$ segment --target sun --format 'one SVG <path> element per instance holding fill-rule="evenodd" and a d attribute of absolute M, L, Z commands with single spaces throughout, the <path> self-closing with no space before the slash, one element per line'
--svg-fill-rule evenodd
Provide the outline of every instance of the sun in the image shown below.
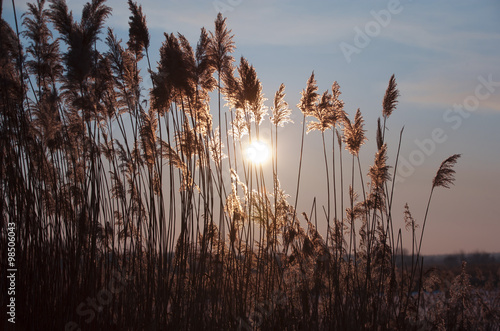
<path fill-rule="evenodd" d="M 265 142 L 261 141 L 254 141 L 246 148 L 245 153 L 246 159 L 251 162 L 255 164 L 261 164 L 265 162 L 269 159 L 270 153 L 268 145 Z"/>

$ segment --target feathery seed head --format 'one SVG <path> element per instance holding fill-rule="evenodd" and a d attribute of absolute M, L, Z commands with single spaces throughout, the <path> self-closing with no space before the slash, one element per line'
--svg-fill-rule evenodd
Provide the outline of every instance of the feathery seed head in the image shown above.
<path fill-rule="evenodd" d="M 313 108 L 307 115 L 317 118 L 318 122 L 312 121 L 308 123 L 308 127 L 307 132 L 314 130 L 318 130 L 322 132 L 331 127 L 335 122 L 335 113 L 333 112 L 332 101 L 332 96 L 328 90 L 323 93 L 319 102 Z"/>
<path fill-rule="evenodd" d="M 221 160 L 227 158 L 227 156 L 223 151 L 224 145 L 221 141 L 219 134 L 219 130 L 217 128 L 213 137 L 210 141 L 209 144 L 210 155 L 212 159 L 216 164 L 220 164 Z"/>
<path fill-rule="evenodd" d="M 313 71 L 309 79 L 308 78 L 306 89 L 301 92 L 302 97 L 298 105 L 297 105 L 304 115 L 307 115 L 312 112 L 318 99 L 318 95 L 316 92 L 318 88 L 316 81 L 314 77 L 314 73 Z"/>
<path fill-rule="evenodd" d="M 343 119 L 345 124 L 343 129 L 344 135 L 344 141 L 346 145 L 346 149 L 353 155 L 357 156 L 361 147 L 367 139 L 365 136 L 365 131 L 363 128 L 363 123 L 364 121 L 359 108 L 358 107 L 355 117 L 353 125 L 347 116 Z"/>
<path fill-rule="evenodd" d="M 129 18 L 129 40 L 127 44 L 132 51 L 138 56 L 142 57 L 142 53 L 143 49 L 148 49 L 150 41 L 150 37 L 147 26 L 146 22 L 146 18 L 142 11 L 142 6 L 136 4 L 138 3 L 131 1 L 133 0 L 128 0 L 129 8 L 131 12 L 131 16 Z"/>
<path fill-rule="evenodd" d="M 383 191 L 383 185 L 386 181 L 390 180 L 389 169 L 391 167 L 386 165 L 387 157 L 387 145 L 383 144 L 382 146 L 376 154 L 375 157 L 374 165 L 370 167 L 368 175 L 371 179 L 371 184 L 372 188 L 375 192 L 382 193 Z"/>
<path fill-rule="evenodd" d="M 383 117 L 388 118 L 396 108 L 398 101 L 397 99 L 400 94 L 397 88 L 397 85 L 395 79 L 395 75 L 393 74 L 390 79 L 385 95 L 383 101 Z"/>
<path fill-rule="evenodd" d="M 454 177 L 455 171 L 453 168 L 461 154 L 454 154 L 442 162 L 439 169 L 436 174 L 435 178 L 433 180 L 433 184 L 432 188 L 442 186 L 440 187 L 450 188 L 450 185 L 454 183 L 455 178 Z"/>
<path fill-rule="evenodd" d="M 404 207 L 405 208 L 404 212 L 404 216 L 405 226 L 406 230 L 410 230 L 410 229 L 414 230 L 419 227 L 418 226 L 413 218 L 409 208 L 408 203 L 406 203 Z"/>
<path fill-rule="evenodd" d="M 292 123 L 294 122 L 290 118 L 291 113 L 291 109 L 289 109 L 288 104 L 284 99 L 285 95 L 285 85 L 282 83 L 279 88 L 279 90 L 275 93 L 274 104 L 272 108 L 272 115 L 270 119 L 273 124 L 277 126 L 283 127 L 285 123 L 289 122 Z"/>
<path fill-rule="evenodd" d="M 335 123 L 342 121 L 345 116 L 344 108 L 344 104 L 343 100 L 339 98 L 341 94 L 340 87 L 336 80 L 332 85 L 332 108 L 333 106 L 334 119 Z"/>
<path fill-rule="evenodd" d="M 202 88 L 198 91 L 200 98 L 207 101 L 209 100 L 208 93 L 212 91 L 216 88 L 217 84 L 217 80 L 213 76 L 213 74 L 216 69 L 213 59 L 209 56 L 208 52 L 208 48 L 210 45 L 211 40 L 204 27 L 203 29 L 202 27 L 199 40 L 196 49 L 195 57 L 196 59 L 196 76 L 198 81 L 198 85 Z"/>
<path fill-rule="evenodd" d="M 233 35 L 230 35 L 232 31 L 227 29 L 226 22 L 226 18 L 223 18 L 222 14 L 219 12 L 215 21 L 215 33 L 210 32 L 210 42 L 207 51 L 208 56 L 211 58 L 219 74 L 223 73 L 231 69 L 231 66 L 234 59 L 230 54 L 233 53 L 235 48 L 233 40 Z"/>

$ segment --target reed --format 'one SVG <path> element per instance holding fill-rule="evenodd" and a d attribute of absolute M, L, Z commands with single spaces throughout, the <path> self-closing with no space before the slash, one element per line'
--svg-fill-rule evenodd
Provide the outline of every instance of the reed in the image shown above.
<path fill-rule="evenodd" d="M 465 268 L 453 284 L 451 300 L 442 303 L 462 310 L 453 316 L 425 313 L 424 283 L 433 277 L 424 272 L 421 250 L 433 189 L 453 184 L 458 153 L 443 161 L 433 181 L 421 233 L 406 204 L 404 216 L 392 214 L 394 185 L 389 189 L 398 165 L 387 157 L 390 143 L 385 134 L 386 119 L 395 111 L 399 94 L 393 74 L 383 101 L 383 123 L 377 123 L 377 148 L 374 161 L 365 174 L 359 156 L 367 134 L 359 108 L 352 119 L 345 113 L 338 82 L 320 96 L 313 71 L 297 105 L 303 116 L 296 191 L 292 197 L 282 189 L 279 178 L 283 142 L 279 140 L 278 129 L 292 124 L 283 83 L 276 92 L 269 117 L 262 86 L 255 68 L 243 56 L 235 66 L 233 36 L 220 13 L 215 20 L 213 33 L 202 28 L 198 43 L 194 49 L 182 34 L 165 34 L 156 68 L 151 68 L 149 56 L 150 38 L 142 7 L 130 0 L 129 39 L 124 43 L 109 29 L 103 33 L 112 9 L 102 0 L 93 0 L 83 6 L 81 22 L 75 21 L 64 0 L 39 1 L 29 5 L 19 33 L 0 21 L 1 144 L 1 239 L 5 244 L 7 222 L 16 224 L 17 294 L 17 322 L 27 330 L 71 329 L 94 330 L 303 329 L 414 329 L 438 324 L 457 329 L 468 327 L 473 315 Z M 312 205 L 309 215 L 298 210 L 303 158 L 309 158 L 306 132 L 320 131 L 322 138 L 326 185 L 315 194 L 328 196 L 326 206 Z M 245 158 L 245 146 L 261 138 L 261 129 L 268 124 L 272 134 L 271 184 L 263 166 Z M 404 259 L 400 224 L 411 231 L 411 259 Z M 498 322 L 498 310 L 478 325 L 489 330 Z M 350 180 L 344 168 L 344 147 L 352 156 Z M 144 94 L 143 79 L 151 79 L 152 89 Z M 326 235 L 318 232 L 317 223 L 328 224 Z M 210 109 L 210 99 L 217 98 L 217 110 Z M 327 148 L 329 129 L 332 135 L 332 149 Z M 350 198 L 344 211 L 344 194 Z M 2 267 L 7 253 L 2 249 Z"/>

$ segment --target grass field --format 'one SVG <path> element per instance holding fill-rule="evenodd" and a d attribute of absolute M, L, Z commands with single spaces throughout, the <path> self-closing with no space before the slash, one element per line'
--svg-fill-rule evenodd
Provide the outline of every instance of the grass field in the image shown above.
<path fill-rule="evenodd" d="M 8 241 L 15 241 L 15 312 L 16 330 L 387 330 L 497 330 L 500 323 L 499 258 L 489 254 L 426 259 L 420 254 L 428 215 L 434 190 L 451 188 L 459 153 L 444 160 L 429 183 L 429 198 L 424 220 L 416 223 L 407 204 L 403 215 L 393 215 L 394 181 L 403 131 L 389 134 L 385 127 L 397 107 L 399 92 L 394 74 L 389 80 L 378 123 L 373 123 L 377 144 L 372 165 L 361 165 L 359 154 L 367 137 L 362 111 L 346 114 L 337 81 L 321 95 L 314 76 L 296 78 L 306 82 L 297 108 L 288 105 L 283 83 L 267 106 L 258 75 L 248 59 L 234 60 L 235 43 L 224 18 L 219 13 L 211 30 L 202 29 L 198 43 L 192 46 L 182 34 L 166 34 L 157 65 L 150 64 L 149 33 L 141 7 L 130 0 L 129 40 L 122 43 L 105 23 L 112 11 L 103 0 L 94 0 L 83 6 L 81 21 L 75 21 L 63 0 L 43 1 L 34 2 L 16 28 L 0 21 L 1 189 L 2 315 L 8 317 L 7 299 L 9 259 Z M 292 125 L 302 125 L 300 155 L 294 192 L 285 192 L 280 185 L 280 130 Z M 303 149 L 322 148 L 324 156 L 318 163 L 316 176 L 325 176 L 325 187 L 318 187 L 317 196 L 326 196 L 326 206 L 313 205 L 307 211 L 297 209 L 302 183 L 309 174 L 301 172 Z M 323 146 L 308 146 L 305 132 L 321 135 Z M 273 133 L 268 146 L 258 145 L 264 125 Z M 303 123 L 291 123 L 290 112 L 300 112 Z M 396 158 L 389 163 L 388 148 L 394 149 Z M 411 233 L 411 242 L 403 242 L 403 232 Z M 325 233 L 318 232 L 318 224 L 327 224 Z M 326 148 L 325 140 L 333 141 L 333 149 Z M 6 329 L 14 326 L 5 320 Z"/>

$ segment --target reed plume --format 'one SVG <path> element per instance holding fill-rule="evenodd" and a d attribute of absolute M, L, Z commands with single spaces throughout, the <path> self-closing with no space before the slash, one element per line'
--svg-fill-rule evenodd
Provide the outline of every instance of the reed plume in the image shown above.
<path fill-rule="evenodd" d="M 334 81 L 331 88 L 332 92 L 332 112 L 331 117 L 332 115 L 331 121 L 332 121 L 334 125 L 339 124 L 341 124 L 346 115 L 344 109 L 344 102 L 340 97 L 341 93 L 340 88 L 340 86 L 337 81 Z"/>
<path fill-rule="evenodd" d="M 105 0 L 94 0 L 84 5 L 82 12 L 81 21 L 78 23 L 73 21 L 73 17 L 71 12 L 69 12 L 65 0 L 52 0 L 48 14 L 56 29 L 60 34 L 61 38 L 68 46 L 68 50 L 63 56 L 66 66 L 66 72 L 67 82 L 84 82 L 86 78 L 90 75 L 94 64 L 97 60 L 97 53 L 92 49 L 104 25 L 104 21 L 111 13 L 111 8 L 105 5 Z"/>
<path fill-rule="evenodd" d="M 363 127 L 364 120 L 358 107 L 353 124 L 346 115 L 344 119 L 343 137 L 346 148 L 352 155 L 357 156 L 361 147 L 367 139 L 365 136 L 365 131 Z"/>
<path fill-rule="evenodd" d="M 272 114 L 270 118 L 271 122 L 276 126 L 283 127 L 285 123 L 294 123 L 290 118 L 291 113 L 291 109 L 289 109 L 288 104 L 284 99 L 285 95 L 286 95 L 284 91 L 286 86 L 282 83 L 278 90 L 275 94 L 274 101 L 274 105 L 271 110 Z"/>
<path fill-rule="evenodd" d="M 251 65 L 248 62 L 245 58 L 241 57 L 240 66 L 238 67 L 238 71 L 241 81 L 242 96 L 245 103 L 244 109 L 248 109 L 252 114 L 252 118 L 256 123 L 256 125 L 260 125 L 267 113 L 267 108 L 264 104 L 265 99 L 263 96 L 261 81 L 257 78 L 256 69 Z"/>
<path fill-rule="evenodd" d="M 454 179 L 455 171 L 453 168 L 461 154 L 454 154 L 443 161 L 440 166 L 432 182 L 432 186 L 430 192 L 428 201 L 422 226 L 422 230 L 418 247 L 417 256 L 417 263 L 418 261 L 423 240 L 423 236 L 426 224 L 428 214 L 433 194 L 435 188 L 438 187 L 450 188 L 450 185 L 454 183 L 455 177 Z M 415 273 L 416 269 L 412 271 Z"/>
<path fill-rule="evenodd" d="M 228 105 L 236 110 L 232 121 L 234 134 L 238 138 L 251 132 L 251 123 L 255 121 L 255 125 L 258 135 L 258 128 L 267 113 L 267 107 L 263 104 L 266 99 L 263 95 L 261 83 L 257 76 L 255 69 L 244 57 L 241 57 L 240 64 L 237 69 L 238 76 L 234 76 L 232 71 L 226 73 L 223 78 L 225 86 L 223 90 Z"/>
<path fill-rule="evenodd" d="M 61 134 L 62 125 L 58 107 L 60 99 L 56 83 L 61 77 L 63 69 L 59 52 L 59 44 L 57 40 L 52 42 L 52 34 L 47 25 L 48 17 L 48 12 L 44 7 L 45 1 L 39 1 L 36 5 L 28 4 L 28 13 L 31 16 L 25 16 L 23 23 L 26 29 L 22 34 L 31 41 L 25 52 L 32 57 L 26 61 L 26 66 L 30 74 L 36 76 L 38 88 L 35 92 L 35 102 L 31 105 L 34 117 L 33 124 L 33 128 L 37 133 L 38 137 L 42 140 L 44 145 L 49 147 L 52 151 L 57 147 L 61 146 L 62 135 Z"/>
<path fill-rule="evenodd" d="M 189 158 L 190 158 L 199 153 L 201 146 L 199 140 L 194 131 L 190 126 L 188 121 L 184 121 L 182 125 L 183 130 L 177 133 L 176 139 L 177 143 L 177 149 L 184 155 Z"/>
<path fill-rule="evenodd" d="M 129 40 L 127 44 L 129 48 L 136 56 L 139 60 L 142 56 L 143 49 L 148 50 L 150 42 L 150 37 L 149 32 L 147 27 L 146 18 L 142 11 L 142 6 L 136 4 L 138 3 L 131 1 L 133 0 L 128 0 L 129 9 L 132 15 L 129 18 Z"/>
<path fill-rule="evenodd" d="M 158 63 L 158 72 L 152 75 L 155 85 L 152 91 L 155 101 L 164 101 L 158 104 L 160 106 L 169 101 L 168 96 L 171 95 L 175 101 L 181 104 L 184 97 L 193 96 L 196 84 L 196 80 L 194 64 L 195 64 L 194 55 L 191 48 L 186 45 L 185 38 L 179 34 L 179 39 L 173 34 L 165 34 L 165 40 L 160 49 L 160 60 Z"/>
<path fill-rule="evenodd" d="M 233 40 L 233 35 L 231 35 L 232 30 L 228 29 L 226 23 L 226 19 L 219 13 L 215 21 L 215 33 L 210 32 L 210 42 L 207 50 L 207 54 L 212 60 L 219 75 L 227 72 L 231 70 L 231 65 L 234 59 L 230 54 L 234 52 L 235 48 Z"/>
<path fill-rule="evenodd" d="M 375 156 L 374 164 L 370 168 L 368 174 L 371 180 L 371 187 L 374 192 L 382 193 L 384 185 L 391 177 L 389 173 L 389 169 L 392 168 L 386 164 L 387 160 L 387 146 L 385 143 L 378 151 Z"/>
<path fill-rule="evenodd" d="M 215 130 L 214 137 L 210 140 L 209 145 L 210 155 L 213 161 L 217 164 L 218 164 L 222 161 L 220 160 L 227 158 L 227 156 L 223 151 L 224 145 L 221 141 L 219 134 L 219 130 Z"/>
<path fill-rule="evenodd" d="M 234 111 L 234 116 L 232 122 L 231 121 L 232 127 L 229 131 L 228 129 L 228 134 L 232 136 L 237 140 L 241 140 L 242 137 L 250 133 L 250 122 L 246 117 L 243 110 L 238 108 Z"/>
<path fill-rule="evenodd" d="M 297 106 L 302 112 L 305 116 L 310 114 L 314 110 L 314 106 L 317 101 L 319 96 L 316 92 L 318 89 L 316 81 L 314 77 L 314 73 L 313 71 L 310 77 L 307 82 L 306 89 L 301 92 L 301 97 L 300 102 Z"/>
<path fill-rule="evenodd" d="M 142 126 L 140 130 L 141 143 L 143 152 L 143 157 L 148 166 L 150 171 L 154 165 L 157 153 L 157 139 L 158 121 L 154 109 L 152 109 L 147 113 L 143 110 L 141 114 L 142 120 Z"/>
<path fill-rule="evenodd" d="M 308 116 L 312 116 L 318 120 L 317 122 L 313 121 L 309 122 L 307 126 L 307 133 L 314 130 L 318 130 L 322 133 L 333 125 L 335 120 L 335 114 L 333 111 L 332 96 L 327 89 L 322 95 L 317 104 L 308 112 Z"/>
<path fill-rule="evenodd" d="M 36 4 L 28 3 L 28 10 L 24 15 L 23 26 L 27 29 L 23 31 L 22 35 L 31 41 L 26 50 L 27 54 L 31 55 L 31 59 L 26 60 L 26 64 L 30 73 L 38 77 L 37 85 L 41 88 L 36 92 L 40 94 L 45 91 L 54 90 L 56 81 L 62 73 L 63 67 L 60 62 L 59 45 L 58 40 L 52 41 L 53 35 L 47 24 L 49 19 L 49 13 L 47 9 L 44 9 L 45 4 L 45 0 L 38 0 Z"/>
<path fill-rule="evenodd" d="M 442 162 L 433 180 L 432 188 L 439 187 L 449 188 L 453 184 L 455 180 L 454 175 L 455 175 L 455 171 L 453 168 L 461 154 L 454 154 Z"/>
<path fill-rule="evenodd" d="M 418 224 L 415 221 L 411 213 L 409 208 L 408 203 L 405 203 L 404 210 L 404 219 L 406 231 L 407 230 L 418 228 Z"/>
<path fill-rule="evenodd" d="M 214 62 L 209 53 L 209 49 L 211 41 L 210 37 L 205 28 L 201 28 L 200 37 L 197 45 L 195 54 L 196 64 L 196 72 L 197 82 L 200 89 L 198 91 L 198 97 L 201 102 L 207 102 L 209 99 L 208 92 L 212 92 L 216 88 L 217 84 L 217 80 L 213 77 L 216 67 Z"/>
<path fill-rule="evenodd" d="M 384 118 L 388 118 L 396 108 L 398 101 L 397 99 L 399 95 L 399 90 L 397 89 L 397 85 L 395 80 L 395 76 L 394 73 L 391 77 L 383 99 L 383 109 L 382 111 Z"/>

